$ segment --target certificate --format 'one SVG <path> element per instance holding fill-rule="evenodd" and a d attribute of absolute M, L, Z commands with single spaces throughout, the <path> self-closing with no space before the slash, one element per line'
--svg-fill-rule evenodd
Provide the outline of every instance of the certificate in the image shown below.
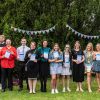
<path fill-rule="evenodd" d="M 65 55 L 65 63 L 69 63 L 69 55 Z"/>
<path fill-rule="evenodd" d="M 22 53 L 20 53 L 19 56 L 20 61 L 24 61 L 24 54 Z"/>
<path fill-rule="evenodd" d="M 96 59 L 97 61 L 100 60 L 100 54 L 96 54 Z"/>
<path fill-rule="evenodd" d="M 9 58 L 11 53 L 10 51 L 6 51 L 5 56 L 5 58 Z"/>
<path fill-rule="evenodd" d="M 77 61 L 81 62 L 82 58 L 82 55 L 77 55 Z"/>
<path fill-rule="evenodd" d="M 31 62 L 32 61 L 36 60 L 36 54 L 32 54 L 30 58 Z"/>
<path fill-rule="evenodd" d="M 48 59 L 48 52 L 44 52 L 44 58 Z"/>
<path fill-rule="evenodd" d="M 54 54 L 54 58 L 58 58 L 59 57 L 59 53 L 57 52 L 52 53 Z"/>

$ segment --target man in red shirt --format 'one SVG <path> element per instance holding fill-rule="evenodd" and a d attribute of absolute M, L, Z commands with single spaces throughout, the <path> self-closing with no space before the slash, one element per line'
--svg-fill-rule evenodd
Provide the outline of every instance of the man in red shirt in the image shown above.
<path fill-rule="evenodd" d="M 6 78 L 8 78 L 8 87 L 11 92 L 13 88 L 13 83 L 12 79 L 13 69 L 15 65 L 15 60 L 17 56 L 17 54 L 16 49 L 12 46 L 11 45 L 11 41 L 12 40 L 8 39 L 6 41 L 6 46 L 1 49 L 0 55 L 1 63 L 2 77 L 2 92 L 5 92 L 6 86 Z"/>

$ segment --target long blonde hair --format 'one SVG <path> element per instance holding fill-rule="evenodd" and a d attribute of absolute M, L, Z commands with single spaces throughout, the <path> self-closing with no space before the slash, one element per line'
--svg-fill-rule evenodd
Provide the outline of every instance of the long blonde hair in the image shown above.
<path fill-rule="evenodd" d="M 90 42 L 89 42 L 86 47 L 86 52 L 87 50 L 87 48 L 90 44 L 91 48 L 91 51 L 93 51 L 93 44 Z"/>

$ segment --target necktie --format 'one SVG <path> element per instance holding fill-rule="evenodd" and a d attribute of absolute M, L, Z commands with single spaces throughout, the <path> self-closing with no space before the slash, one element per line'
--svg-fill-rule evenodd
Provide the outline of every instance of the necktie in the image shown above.
<path fill-rule="evenodd" d="M 24 55 L 25 47 L 25 46 L 23 46 L 23 53 Z"/>

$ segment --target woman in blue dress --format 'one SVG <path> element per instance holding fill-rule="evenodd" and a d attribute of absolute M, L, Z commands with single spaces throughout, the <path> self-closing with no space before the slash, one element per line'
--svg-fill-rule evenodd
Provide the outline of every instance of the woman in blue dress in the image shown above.
<path fill-rule="evenodd" d="M 96 46 L 96 51 L 94 53 L 93 60 L 94 58 L 93 70 L 96 74 L 96 77 L 98 85 L 98 92 L 100 92 L 100 44 L 99 42 Z"/>
<path fill-rule="evenodd" d="M 63 55 L 63 53 L 62 53 L 58 44 L 59 43 L 55 43 L 53 48 L 49 55 L 50 68 L 51 80 L 51 88 L 52 88 L 51 92 L 52 94 L 57 93 L 58 93 L 57 84 L 57 77 L 58 79 L 60 74 L 61 76 L 62 69 Z"/>

